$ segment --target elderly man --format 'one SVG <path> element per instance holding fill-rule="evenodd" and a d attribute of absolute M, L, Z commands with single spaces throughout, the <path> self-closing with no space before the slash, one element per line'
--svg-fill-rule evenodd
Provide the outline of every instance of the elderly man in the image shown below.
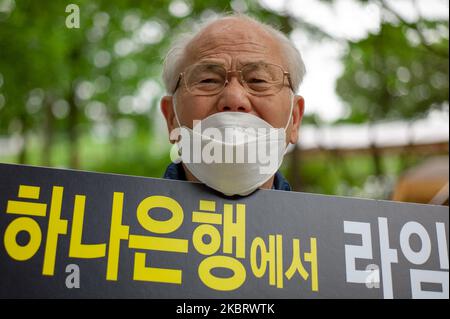
<path fill-rule="evenodd" d="M 164 79 L 167 91 L 170 95 L 162 97 L 161 109 L 167 123 L 171 143 L 180 142 L 180 136 L 171 134 L 179 128 L 187 128 L 189 135 L 182 135 L 181 141 L 187 142 L 188 138 L 200 137 L 201 141 L 199 145 L 206 147 L 204 140 L 238 150 L 239 145 L 258 145 L 258 150 L 264 146 L 267 151 L 278 151 L 275 169 L 263 171 L 260 163 L 235 161 L 223 163 L 207 161 L 202 157 L 198 163 L 192 163 L 182 156 L 180 162 L 170 164 L 163 178 L 201 182 L 226 195 L 247 195 L 259 188 L 282 190 L 290 190 L 290 186 L 278 170 L 288 144 L 297 142 L 299 129 L 304 109 L 304 99 L 296 93 L 306 71 L 300 54 L 291 42 L 284 34 L 245 15 L 231 15 L 219 18 L 200 27 L 197 32 L 185 35 L 175 42 L 166 57 L 164 65 Z M 216 128 L 222 133 L 229 129 L 235 129 L 237 133 L 250 128 L 253 133 L 241 139 L 235 132 L 232 139 L 219 140 L 216 135 L 207 137 L 200 131 L 196 134 L 196 123 L 205 128 Z M 181 146 L 181 154 L 199 154 L 202 149 L 195 149 L 190 141 Z M 270 129 L 269 133 L 258 133 L 263 129 Z M 273 130 L 282 133 L 274 137 Z"/>

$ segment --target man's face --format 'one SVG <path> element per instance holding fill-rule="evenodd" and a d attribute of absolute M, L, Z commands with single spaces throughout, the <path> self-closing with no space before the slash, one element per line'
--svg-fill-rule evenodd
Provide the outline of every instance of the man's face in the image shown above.
<path fill-rule="evenodd" d="M 244 112 L 250 113 L 261 118 L 276 128 L 285 127 L 289 118 L 289 113 L 292 101 L 294 103 L 292 117 L 287 130 L 287 142 L 296 143 L 298 138 L 298 130 L 303 113 L 304 99 L 299 96 L 294 96 L 286 80 L 286 84 L 281 91 L 276 94 L 267 96 L 256 96 L 247 92 L 236 77 L 232 77 L 222 92 L 212 96 L 196 96 L 187 91 L 181 82 L 174 97 L 164 97 L 161 103 L 162 110 L 167 122 L 169 132 L 178 127 L 175 116 L 173 104 L 175 99 L 177 115 L 181 124 L 192 128 L 194 120 L 201 120 L 215 113 L 227 111 Z M 245 64 L 256 62 L 264 62 L 280 65 L 284 70 L 288 70 L 284 56 L 279 44 L 270 34 L 253 23 L 232 18 L 215 22 L 197 36 L 188 46 L 185 58 L 182 64 L 182 70 L 191 65 L 205 62 L 223 65 L 228 70 L 239 70 Z"/>

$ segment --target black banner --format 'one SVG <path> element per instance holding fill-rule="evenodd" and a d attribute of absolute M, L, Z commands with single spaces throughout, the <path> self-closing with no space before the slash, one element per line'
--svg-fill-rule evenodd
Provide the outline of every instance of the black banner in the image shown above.
<path fill-rule="evenodd" d="M 449 207 L 400 203 L 269 190 L 259 190 L 247 197 L 225 197 L 198 183 L 5 164 L 0 164 L 0 232 L 2 239 L 0 250 L 0 298 L 272 298 L 449 298 L 448 231 Z M 258 303 L 238 306 L 247 311 L 262 305 Z"/>

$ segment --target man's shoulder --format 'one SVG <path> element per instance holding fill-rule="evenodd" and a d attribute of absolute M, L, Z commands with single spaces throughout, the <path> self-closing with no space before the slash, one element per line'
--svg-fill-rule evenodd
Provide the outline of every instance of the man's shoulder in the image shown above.
<path fill-rule="evenodd" d="M 277 171 L 275 175 L 274 181 L 272 189 L 279 190 L 287 191 L 291 191 L 291 187 L 289 183 L 284 177 L 281 173 L 280 171 Z"/>
<path fill-rule="evenodd" d="M 170 163 L 166 169 L 165 174 L 164 172 L 163 178 L 167 179 L 180 180 L 186 180 L 186 178 L 184 170 L 181 163 Z"/>

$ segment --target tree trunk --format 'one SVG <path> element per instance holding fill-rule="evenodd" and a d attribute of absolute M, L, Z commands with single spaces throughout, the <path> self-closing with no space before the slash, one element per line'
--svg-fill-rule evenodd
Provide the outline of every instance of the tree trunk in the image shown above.
<path fill-rule="evenodd" d="M 26 116 L 25 114 L 21 114 L 19 118 L 22 126 L 21 131 L 21 135 L 23 139 L 23 142 L 22 147 L 18 155 L 18 163 L 21 164 L 26 164 L 27 160 L 27 154 L 28 126 Z"/>
<path fill-rule="evenodd" d="M 78 122 L 78 109 L 75 102 L 75 95 L 74 88 L 72 88 L 69 94 L 68 101 L 69 105 L 68 124 L 69 145 L 70 149 L 69 154 L 70 154 L 69 163 L 70 167 L 75 169 L 79 168 L 79 156 L 78 151 L 79 153 L 78 144 L 78 130 L 77 126 Z"/>
<path fill-rule="evenodd" d="M 380 153 L 380 149 L 376 146 L 376 142 L 374 136 L 372 123 L 369 123 L 369 131 L 370 147 L 373 163 L 375 177 L 379 177 L 383 176 L 384 170 L 383 171 L 382 161 L 382 157 Z"/>
<path fill-rule="evenodd" d="M 379 177 L 383 176 L 383 172 L 384 172 L 382 165 L 382 158 L 379 149 L 373 144 L 370 145 L 372 157 L 374 169 L 375 176 Z"/>
<path fill-rule="evenodd" d="M 46 97 L 44 106 L 45 110 L 44 131 L 44 138 L 42 160 L 44 166 L 52 166 L 51 159 L 51 154 L 53 142 L 54 132 L 54 119 L 51 107 L 52 101 L 50 98 Z"/>
<path fill-rule="evenodd" d="M 80 47 L 75 46 L 71 51 L 70 55 L 70 59 L 72 67 L 71 78 L 69 87 L 68 96 L 67 100 L 69 104 L 68 125 L 69 144 L 70 149 L 69 154 L 69 163 L 70 167 L 76 169 L 80 167 L 79 150 L 78 140 L 79 134 L 78 130 L 79 112 L 78 108 L 76 104 L 76 91 L 75 81 L 78 77 L 79 70 L 76 68 L 80 66 L 81 54 Z"/>
<path fill-rule="evenodd" d="M 289 174 L 291 178 L 291 186 L 294 191 L 301 191 L 302 187 L 301 186 L 301 176 L 300 172 L 301 162 L 301 151 L 298 145 L 299 144 L 295 144 L 291 154 L 290 165 L 289 170 L 290 170 Z"/>

